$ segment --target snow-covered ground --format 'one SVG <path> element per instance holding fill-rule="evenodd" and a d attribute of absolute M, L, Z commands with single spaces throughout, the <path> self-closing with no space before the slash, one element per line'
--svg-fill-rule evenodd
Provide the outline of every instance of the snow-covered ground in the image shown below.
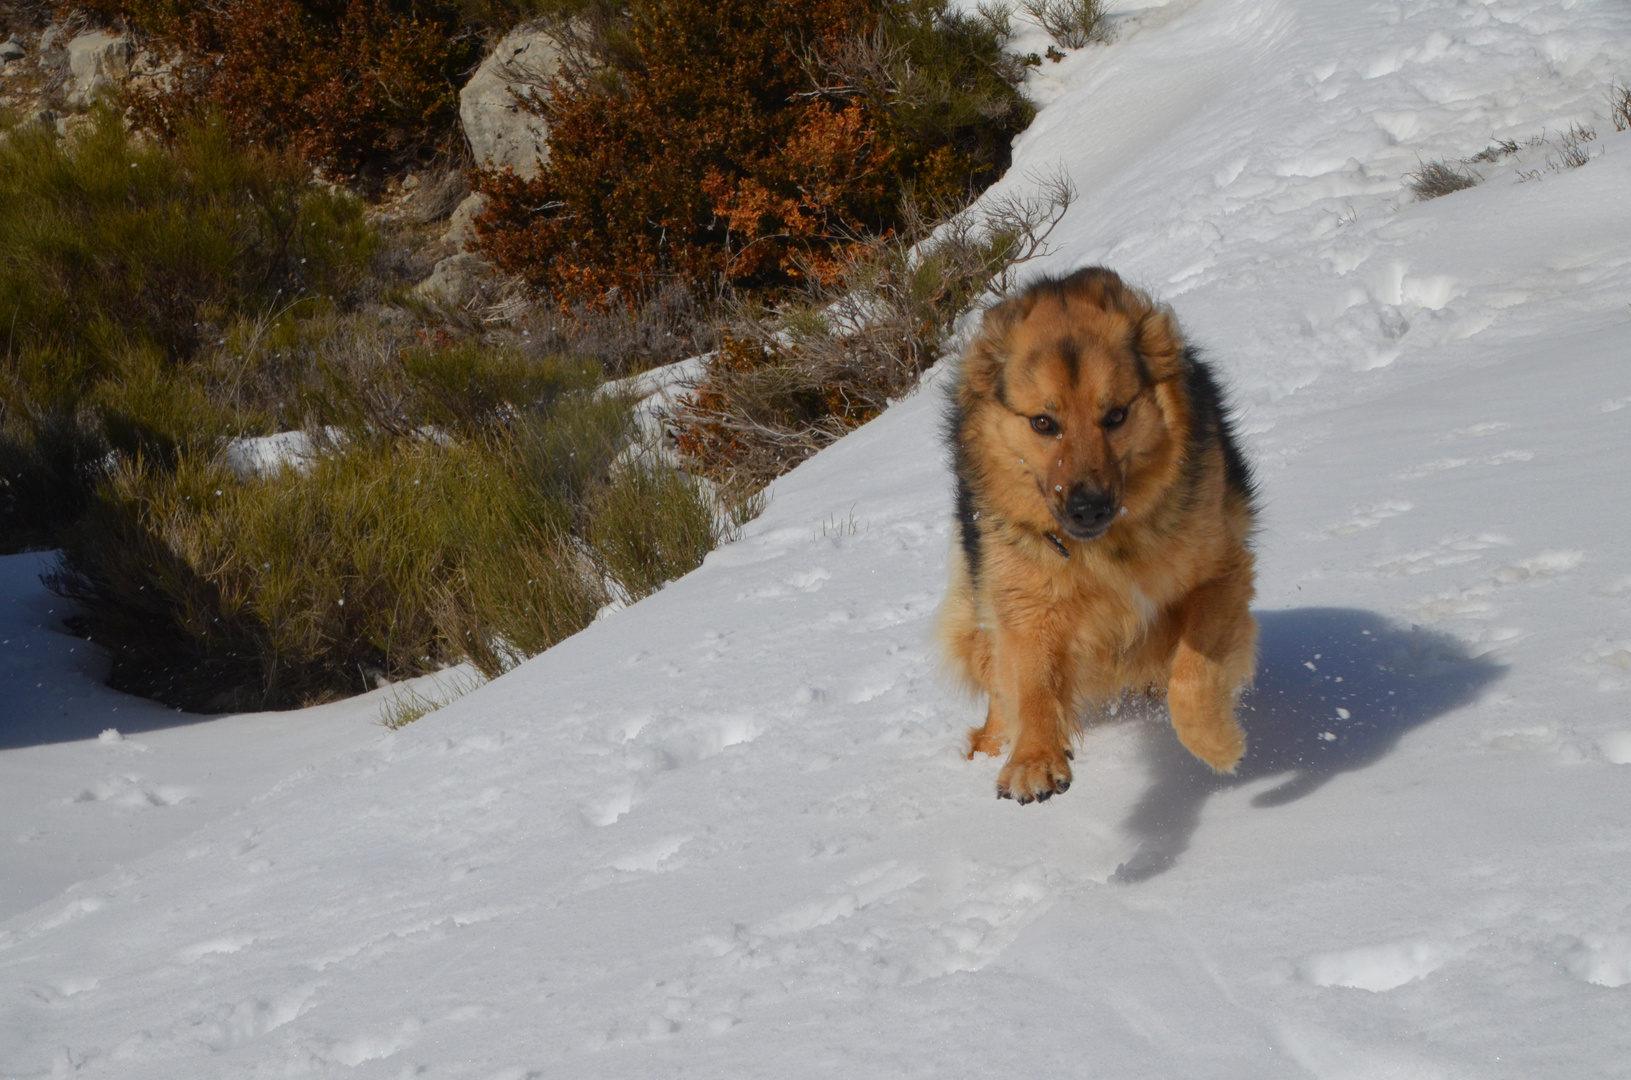
<path fill-rule="evenodd" d="M 948 544 L 949 482 L 936 434 L 943 371 L 920 393 L 778 482 L 767 512 L 694 574 L 412 726 L 310 765 L 234 811 L 0 922 L 0 1077 L 988 1076 L 1431 1078 L 1624 1077 L 1631 1068 L 1631 231 L 1631 139 L 1600 117 L 1608 84 L 1631 77 L 1631 12 L 1619 0 L 1369 3 L 1344 0 L 1178 0 L 1121 18 L 1119 39 L 1037 73 L 1042 110 L 1003 189 L 1062 166 L 1080 188 L 1047 270 L 1104 261 L 1165 297 L 1230 381 L 1262 483 L 1260 680 L 1243 713 L 1252 748 L 1238 776 L 1215 779 L 1181 752 L 1157 709 L 1130 708 L 1085 733 L 1069 795 L 1028 808 L 992 798 L 997 762 L 962 760 L 961 735 L 981 710 L 946 690 L 927 640 Z M 1554 171 L 1542 146 L 1488 168 L 1481 187 L 1415 204 L 1403 184 L 1419 162 L 1471 156 L 1497 138 L 1553 137 L 1576 121 L 1597 128 L 1588 165 Z M 39 837 L 77 810 L 78 777 L 36 795 Z M 201 740 L 219 720 L 126 739 Z M 219 740 L 223 773 L 251 767 Z M 6 852 L 0 873 L 40 866 Z"/>
<path fill-rule="evenodd" d="M 72 609 L 43 586 L 39 577 L 54 561 L 45 555 L 0 556 L 0 921 L 54 898 L 67 887 L 161 848 L 234 811 L 299 770 L 341 752 L 376 744 L 384 733 L 380 722 L 393 699 L 444 701 L 480 679 L 463 667 L 342 701 L 298 711 L 248 714 L 206 719 L 108 689 L 106 657 L 68 633 L 61 621 Z M 0 1041 L 0 1078 L 8 1064 Z"/>

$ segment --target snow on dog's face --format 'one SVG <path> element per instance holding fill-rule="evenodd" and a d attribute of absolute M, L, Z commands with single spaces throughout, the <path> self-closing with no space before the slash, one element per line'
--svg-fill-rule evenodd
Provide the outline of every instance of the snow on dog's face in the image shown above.
<path fill-rule="evenodd" d="M 1009 515 L 1045 530 L 1057 529 L 1080 542 L 1100 537 L 1123 516 L 1134 516 L 1153 503 L 1177 475 L 1190 420 L 1181 382 L 1183 343 L 1172 315 L 1107 270 L 1092 267 L 1060 280 L 1043 281 L 988 312 L 965 369 L 962 409 L 972 423 L 965 429 L 987 493 L 999 494 Z"/>

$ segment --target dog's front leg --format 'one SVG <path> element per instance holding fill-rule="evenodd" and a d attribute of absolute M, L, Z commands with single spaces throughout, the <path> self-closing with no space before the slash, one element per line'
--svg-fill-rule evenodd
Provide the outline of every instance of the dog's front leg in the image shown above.
<path fill-rule="evenodd" d="M 1013 749 L 997 780 L 998 797 L 1013 798 L 1022 804 L 1049 799 L 1052 795 L 1067 791 L 1073 778 L 1069 762 L 1066 705 L 1069 696 L 1062 640 L 1043 625 L 1025 627 L 1003 626 L 997 634 L 993 710 L 1001 709 L 1006 715 L 1006 727 L 1013 739 Z"/>
<path fill-rule="evenodd" d="M 1219 773 L 1231 773 L 1245 753 L 1245 736 L 1233 713 L 1240 689 L 1250 680 L 1255 664 L 1256 625 L 1248 609 L 1253 592 L 1251 570 L 1248 566 L 1203 585 L 1185 598 L 1178 613 L 1180 630 L 1168 691 L 1168 703 L 1176 735 L 1188 750 Z"/>

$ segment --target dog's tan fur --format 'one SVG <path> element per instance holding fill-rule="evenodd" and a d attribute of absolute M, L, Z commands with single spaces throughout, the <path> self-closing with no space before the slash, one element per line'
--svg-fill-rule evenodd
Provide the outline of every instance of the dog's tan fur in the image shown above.
<path fill-rule="evenodd" d="M 1256 628 L 1248 609 L 1254 588 L 1252 485 L 1209 370 L 1185 344 L 1172 313 L 1100 267 L 1037 284 L 986 313 L 980 333 L 963 360 L 948 431 L 958 474 L 958 530 L 938 629 L 946 655 L 971 689 L 990 697 L 986 723 L 970 732 L 969 756 L 1013 748 L 998 778 L 998 794 L 1025 802 L 1048 799 L 1071 785 L 1070 742 L 1080 709 L 1135 691 L 1165 692 L 1176 733 L 1186 748 L 1218 772 L 1231 772 L 1245 752 L 1245 737 L 1234 716 L 1235 699 L 1253 674 Z M 1085 520 L 1072 492 L 1093 493 L 1098 522 L 1113 513 L 1108 529 L 1091 539 L 1075 540 L 1069 528 Z"/>

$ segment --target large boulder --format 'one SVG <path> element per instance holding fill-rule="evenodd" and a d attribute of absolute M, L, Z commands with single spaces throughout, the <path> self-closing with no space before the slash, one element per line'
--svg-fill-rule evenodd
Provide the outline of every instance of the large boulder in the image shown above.
<path fill-rule="evenodd" d="M 540 161 L 548 161 L 548 124 L 521 104 L 533 91 L 542 91 L 561 66 L 562 50 L 558 42 L 542 28 L 523 26 L 506 35 L 477 69 L 460 93 L 460 119 L 477 165 L 484 167 L 511 167 L 526 179 L 537 175 Z"/>
<path fill-rule="evenodd" d="M 67 96 L 70 103 L 76 105 L 89 105 L 104 88 L 123 82 L 130 75 L 134 53 L 133 44 L 128 37 L 103 30 L 96 30 L 80 34 L 67 43 L 66 54 L 68 73 Z"/>

